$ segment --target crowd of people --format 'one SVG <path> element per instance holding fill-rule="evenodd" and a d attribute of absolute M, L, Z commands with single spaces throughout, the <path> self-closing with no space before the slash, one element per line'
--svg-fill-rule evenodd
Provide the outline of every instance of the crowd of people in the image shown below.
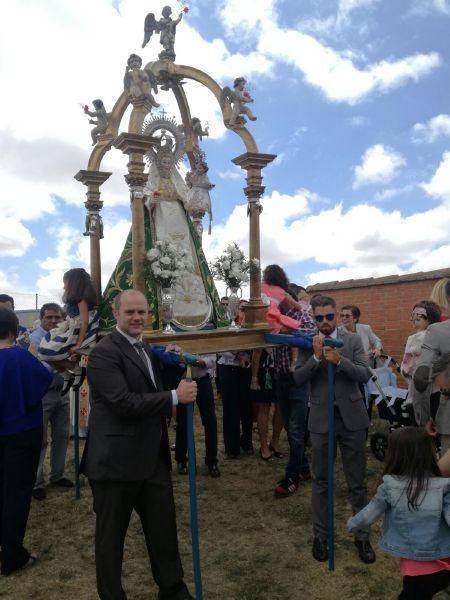
<path fill-rule="evenodd" d="M 124 538 L 133 509 L 140 517 L 160 599 L 187 600 L 192 597 L 185 586 L 178 548 L 171 476 L 168 422 L 176 422 L 175 458 L 180 476 L 188 473 L 186 405 L 196 401 L 204 429 L 206 473 L 217 479 L 221 472 L 216 401 L 221 400 L 224 456 L 231 461 L 254 453 L 261 462 L 285 461 L 284 475 L 273 487 L 276 498 L 292 497 L 300 486 L 312 479 L 313 559 L 328 561 L 327 529 L 328 409 L 328 365 L 334 368 L 334 396 L 335 450 L 339 446 L 353 516 L 348 523 L 360 560 L 371 565 L 377 558 L 369 539 L 369 526 L 384 514 L 384 528 L 380 548 L 400 558 L 403 587 L 399 599 L 427 599 L 450 584 L 450 478 L 450 399 L 450 280 L 438 281 L 429 299 L 411 298 L 412 334 L 406 341 L 401 370 L 413 409 L 410 424 L 391 433 L 382 481 L 374 498 L 368 503 L 365 478 L 367 437 L 370 421 L 369 366 L 383 354 L 383 344 L 369 324 L 360 323 L 361 309 L 352 303 L 339 306 L 331 296 L 319 294 L 309 297 L 304 287 L 290 283 L 281 266 L 269 265 L 263 272 L 262 297 L 268 305 L 267 322 L 273 332 L 304 335 L 312 341 L 311 350 L 284 345 L 244 352 L 201 355 L 192 370 L 192 381 L 182 380 L 183 370 L 144 343 L 142 337 L 149 313 L 145 297 L 135 289 L 121 292 L 113 302 L 117 328 L 95 344 L 98 322 L 95 297 L 89 275 L 82 269 L 72 269 L 64 275 L 64 308 L 52 303 L 41 306 L 39 325 L 28 333 L 19 328 L 12 297 L 0 294 L 0 388 L 8 391 L 0 403 L 0 555 L 2 576 L 32 566 L 38 558 L 22 546 L 32 496 L 39 502 L 46 498 L 44 466 L 49 426 L 52 432 L 49 485 L 64 488 L 74 485 L 64 474 L 69 432 L 69 390 L 80 375 L 76 364 L 81 353 L 89 352 L 88 378 L 91 408 L 87 440 L 80 469 L 87 476 L 92 490 L 96 520 L 95 552 L 98 593 L 102 600 L 126 599 L 121 580 Z M 245 327 L 246 301 L 241 299 L 237 321 Z M 283 428 L 287 433 L 288 455 L 284 456 L 279 443 Z M 311 446 L 312 465 L 308 459 L 307 438 Z M 178 346 L 169 345 L 166 350 L 178 352 Z M 326 341 L 337 340 L 339 349 Z M 227 307 L 227 296 L 220 300 Z"/>

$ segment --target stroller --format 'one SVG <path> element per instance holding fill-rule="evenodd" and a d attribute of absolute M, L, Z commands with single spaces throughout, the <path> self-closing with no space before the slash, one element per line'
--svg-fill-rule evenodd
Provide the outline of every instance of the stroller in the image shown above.
<path fill-rule="evenodd" d="M 372 377 L 366 385 L 366 396 L 370 404 L 377 407 L 380 419 L 384 420 L 389 422 L 389 432 L 401 427 L 415 424 L 412 404 L 407 401 L 408 389 L 398 388 L 396 377 L 390 366 L 391 363 L 396 372 L 400 373 L 400 366 L 393 358 L 387 355 L 381 355 L 380 359 L 385 359 L 384 364 L 378 368 L 371 369 Z M 386 454 L 388 443 L 388 434 L 381 432 L 375 432 L 370 437 L 370 446 L 373 454 L 377 460 L 384 461 Z"/>

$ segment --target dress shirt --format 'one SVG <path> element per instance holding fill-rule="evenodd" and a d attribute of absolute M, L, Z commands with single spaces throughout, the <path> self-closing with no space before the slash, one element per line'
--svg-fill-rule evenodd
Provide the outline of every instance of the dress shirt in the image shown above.
<path fill-rule="evenodd" d="M 210 371 L 214 372 L 216 363 L 216 354 L 209 354 L 200 356 L 200 359 L 205 362 L 205 367 L 201 367 L 193 366 L 191 370 L 193 379 L 198 379 L 206 376 Z"/>
<path fill-rule="evenodd" d="M 133 337 L 124 332 L 116 325 L 116 330 L 131 344 L 139 357 L 142 361 L 142 358 L 138 348 L 135 346 L 136 342 L 142 342 L 142 335 L 137 337 Z M 144 350 L 145 357 L 150 375 L 152 381 L 156 389 L 157 388 L 155 379 L 153 369 L 150 358 Z M 172 402 L 174 406 L 178 404 L 178 399 L 177 395 L 176 390 L 171 390 L 172 398 Z"/>

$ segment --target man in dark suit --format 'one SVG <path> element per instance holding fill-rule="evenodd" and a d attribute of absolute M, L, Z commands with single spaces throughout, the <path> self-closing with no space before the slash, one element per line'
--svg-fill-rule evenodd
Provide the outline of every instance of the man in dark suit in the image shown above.
<path fill-rule="evenodd" d="M 148 308 L 145 296 L 136 290 L 126 290 L 114 298 L 113 313 L 117 322 L 116 330 L 101 340 L 91 354 L 87 374 L 90 387 L 91 410 L 89 420 L 89 432 L 81 468 L 88 478 L 92 489 L 96 519 L 95 555 L 98 593 L 101 600 L 127 600 L 121 582 L 124 540 L 133 508 L 139 515 L 144 533 L 154 579 L 159 588 L 158 600 L 185 600 L 192 599 L 183 581 L 183 573 L 178 548 L 174 500 L 170 473 L 171 463 L 167 429 L 165 419 L 171 416 L 174 405 L 192 403 L 196 396 L 196 383 L 183 380 L 172 390 L 163 384 L 164 371 L 152 353 L 150 347 L 142 344 L 142 333 L 147 320 Z"/>
<path fill-rule="evenodd" d="M 367 504 L 366 488 L 364 483 L 366 460 L 366 432 L 369 425 L 368 415 L 358 384 L 367 382 L 371 375 L 367 365 L 365 352 L 359 335 L 349 332 L 345 328 L 337 329 L 336 303 L 332 297 L 316 296 L 310 302 L 320 335 L 313 337 L 313 354 L 306 360 L 300 360 L 295 369 L 294 378 L 296 385 L 310 382 L 310 411 L 308 424 L 311 440 L 314 477 L 312 495 L 312 507 L 314 538 L 312 552 L 315 560 L 324 561 L 328 560 L 327 535 L 327 476 L 328 420 L 327 391 L 328 387 L 327 362 L 336 366 L 334 388 L 335 444 L 339 443 L 344 473 L 346 478 L 353 515 Z M 355 541 L 361 560 L 366 563 L 373 563 L 376 557 L 368 538 L 369 534 L 368 530 L 356 530 Z M 343 340 L 343 348 L 336 349 L 323 345 L 326 337 Z"/>

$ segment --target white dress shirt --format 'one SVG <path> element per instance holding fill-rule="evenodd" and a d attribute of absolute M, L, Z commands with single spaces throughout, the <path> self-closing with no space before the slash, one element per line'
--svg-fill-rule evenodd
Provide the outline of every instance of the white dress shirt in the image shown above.
<path fill-rule="evenodd" d="M 131 344 L 139 357 L 142 361 L 138 348 L 135 347 L 136 342 L 142 342 L 142 335 L 135 337 L 131 336 L 124 332 L 116 325 L 116 330 Z M 144 352 L 147 365 L 150 375 L 152 381 L 156 389 L 157 388 L 152 365 L 149 356 Z M 172 402 L 174 406 L 178 404 L 178 399 L 177 395 L 176 390 L 171 390 L 172 398 Z"/>

